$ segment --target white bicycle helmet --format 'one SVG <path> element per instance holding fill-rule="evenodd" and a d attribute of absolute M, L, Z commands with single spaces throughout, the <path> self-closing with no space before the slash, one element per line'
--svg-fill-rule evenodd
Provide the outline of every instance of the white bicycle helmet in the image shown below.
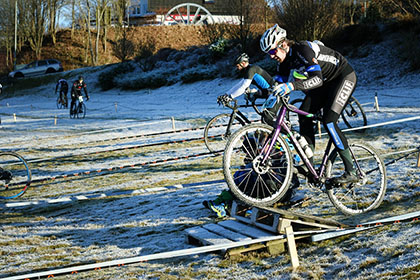
<path fill-rule="evenodd" d="M 261 50 L 265 52 L 266 53 L 270 50 L 276 47 L 277 47 L 278 43 L 282 41 L 286 38 L 287 33 L 286 30 L 280 27 L 277 24 L 265 31 L 260 40 L 260 44 Z"/>

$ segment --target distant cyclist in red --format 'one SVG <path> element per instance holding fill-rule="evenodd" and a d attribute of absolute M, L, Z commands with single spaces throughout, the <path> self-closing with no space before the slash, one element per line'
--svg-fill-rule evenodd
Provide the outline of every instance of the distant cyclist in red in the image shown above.
<path fill-rule="evenodd" d="M 83 88 L 86 97 L 86 101 L 90 100 L 89 99 L 89 97 L 86 84 L 82 76 L 79 76 L 78 80 L 76 80 L 73 84 L 71 91 L 71 104 L 70 108 L 72 108 L 79 97 L 80 96 L 82 96 L 82 90 Z"/>

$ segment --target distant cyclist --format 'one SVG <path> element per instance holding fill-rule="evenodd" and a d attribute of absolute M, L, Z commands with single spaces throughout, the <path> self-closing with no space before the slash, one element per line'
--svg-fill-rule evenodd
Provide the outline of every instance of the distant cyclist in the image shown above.
<path fill-rule="evenodd" d="M 60 100 L 64 101 L 64 104 L 65 108 L 68 108 L 68 99 L 67 95 L 68 91 L 68 82 L 64 79 L 59 79 L 57 82 L 55 90 L 56 95 L 57 94 L 58 89 L 59 91 Z"/>
<path fill-rule="evenodd" d="M 239 82 L 232 87 L 227 93 L 222 95 L 218 97 L 217 102 L 223 104 L 228 104 L 229 102 L 245 93 L 246 95 L 246 99 L 252 102 L 254 102 L 257 98 L 261 98 L 265 99 L 269 96 L 268 89 L 273 86 L 275 82 L 273 78 L 263 69 L 257 65 L 253 65 L 249 63 L 249 57 L 246 53 L 242 53 L 240 56 L 235 59 L 234 64 L 241 74 L 242 78 Z M 263 122 L 271 124 L 274 123 L 273 120 L 276 112 L 273 109 L 269 111 L 263 111 Z M 252 83 L 254 85 L 259 89 L 255 92 L 248 90 Z M 274 111 L 274 113 L 270 112 Z"/>
<path fill-rule="evenodd" d="M 89 97 L 86 84 L 82 76 L 79 76 L 78 80 L 76 80 L 73 84 L 71 91 L 71 107 L 69 108 L 73 108 L 74 105 L 79 96 L 82 96 L 82 91 L 83 89 L 86 97 L 86 101 L 90 100 L 89 99 Z"/>

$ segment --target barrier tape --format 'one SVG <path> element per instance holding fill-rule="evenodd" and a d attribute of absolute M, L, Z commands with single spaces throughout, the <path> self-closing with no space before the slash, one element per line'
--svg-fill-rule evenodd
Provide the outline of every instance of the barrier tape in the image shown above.
<path fill-rule="evenodd" d="M 26 201 L 8 202 L 1 204 L 0 205 L 1 208 L 11 208 L 31 206 L 36 206 L 40 207 L 58 203 L 66 203 L 71 202 L 82 201 L 90 199 L 110 197 L 114 197 L 120 195 L 137 195 L 154 193 L 167 191 L 171 191 L 188 188 L 195 187 L 201 187 L 206 185 L 225 184 L 225 180 L 214 180 L 212 181 L 208 181 L 174 185 L 168 186 L 148 188 L 132 190 L 112 190 L 107 193 L 82 194 L 71 196 L 62 197 L 47 199 Z"/>
<path fill-rule="evenodd" d="M 205 138 L 203 137 L 196 137 L 198 138 L 194 138 L 179 140 L 174 140 L 170 141 L 153 143 L 140 145 L 126 147 L 113 149 L 109 150 L 105 150 L 92 152 L 79 154 L 72 154 L 49 158 L 39 159 L 33 158 L 35 159 L 27 159 L 28 164 L 29 163 L 36 163 L 50 161 L 60 159 L 75 157 L 81 157 L 95 154 L 99 154 L 103 153 L 120 151 L 134 149 L 149 147 L 155 146 L 172 144 L 176 144 L 195 141 L 202 140 Z"/>
<path fill-rule="evenodd" d="M 75 177 L 86 175 L 92 176 L 99 175 L 105 175 L 100 173 L 108 172 L 107 173 L 114 171 L 120 171 L 124 169 L 129 168 L 148 166 L 181 160 L 184 160 L 192 158 L 196 158 L 204 156 L 217 156 L 221 153 L 203 152 L 197 154 L 171 158 L 138 163 L 120 166 L 116 167 L 112 167 L 100 169 L 84 171 L 75 173 L 65 174 L 50 177 L 35 179 L 30 182 L 32 183 L 38 183 L 53 180 Z"/>

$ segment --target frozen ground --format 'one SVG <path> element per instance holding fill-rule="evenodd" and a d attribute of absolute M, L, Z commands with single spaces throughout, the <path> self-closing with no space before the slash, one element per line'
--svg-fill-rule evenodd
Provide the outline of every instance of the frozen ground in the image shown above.
<path fill-rule="evenodd" d="M 86 119 L 76 120 L 68 118 L 68 111 L 55 109 L 54 85 L 50 84 L 33 90 L 21 97 L 0 100 L 1 126 L 0 149 L 17 151 L 30 161 L 34 179 L 135 164 L 134 168 L 124 168 L 117 172 L 109 172 L 45 182 L 33 185 L 24 196 L 7 204 L 0 202 L 2 208 L 0 232 L 0 277 L 37 270 L 90 262 L 111 260 L 194 247 L 186 242 L 184 230 L 201 224 L 215 222 L 215 218 L 201 204 L 202 200 L 215 197 L 227 185 L 220 183 L 197 184 L 222 179 L 220 157 L 202 157 L 144 166 L 140 163 L 207 152 L 202 141 L 193 141 L 154 146 L 143 146 L 151 143 L 189 139 L 202 136 L 202 130 L 189 130 L 184 132 L 144 137 L 138 135 L 178 129 L 203 127 L 210 117 L 227 110 L 216 105 L 216 97 L 231 87 L 237 81 L 220 79 L 189 84 L 178 84 L 153 90 L 122 92 L 113 90 L 102 92 L 94 86 L 98 73 L 91 70 L 85 76 L 91 94 Z M 242 258 L 226 260 L 217 254 L 205 254 L 83 273 L 73 276 L 55 277 L 59 279 L 416 279 L 420 277 L 419 222 L 388 226 L 335 240 L 298 245 L 301 268 L 291 271 L 289 256 L 248 255 Z M 399 65 L 395 60 L 378 63 L 379 58 L 369 57 L 350 61 L 359 74 L 359 86 L 355 94 L 367 111 L 369 124 L 420 116 L 420 75 L 396 71 L 384 73 L 384 64 Z M 313 202 L 294 210 L 354 224 L 411 212 L 419 211 L 420 175 L 417 166 L 417 154 L 388 166 L 388 190 L 381 208 L 365 215 L 349 218 L 336 211 L 325 194 L 301 186 L 300 192 L 314 197 Z M 349 141 L 357 139 L 368 142 L 384 154 L 418 147 L 420 142 L 420 120 L 371 128 L 365 134 L 348 133 Z M 95 197 L 89 200 L 21 207 L 12 205 L 16 201 L 37 202 L 53 198 L 74 197 L 81 194 Z M 182 188 L 131 194 L 135 190 L 172 186 L 184 183 Z M 385 44 L 376 46 L 381 58 L 394 59 L 386 54 Z M 373 105 L 375 92 L 378 96 L 380 111 L 376 111 Z M 393 158 L 385 157 L 386 163 Z M 325 137 L 318 141 L 324 144 Z"/>

